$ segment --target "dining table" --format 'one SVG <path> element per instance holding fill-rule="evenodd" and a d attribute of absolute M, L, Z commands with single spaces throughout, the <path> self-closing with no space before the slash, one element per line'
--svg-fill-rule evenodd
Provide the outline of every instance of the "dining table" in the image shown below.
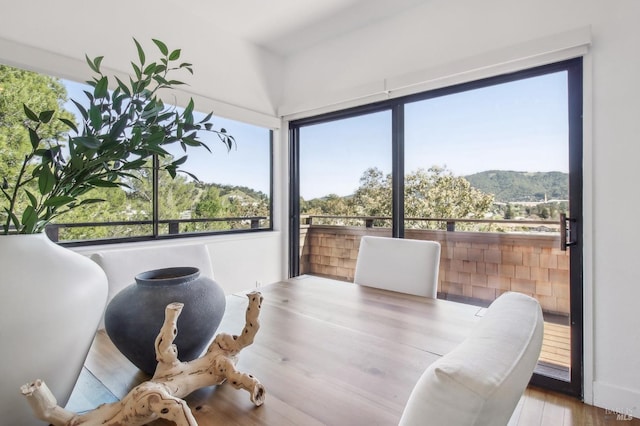
<path fill-rule="evenodd" d="M 240 352 L 236 369 L 255 376 L 267 391 L 262 406 L 252 404 L 249 393 L 227 383 L 198 389 L 185 398 L 199 426 L 218 425 L 397 425 L 413 387 L 426 368 L 468 337 L 485 309 L 453 301 L 421 297 L 310 275 L 303 275 L 256 288 L 264 296 L 259 318 L 260 326 L 253 343 Z M 71 411 L 89 411 L 97 404 L 120 400 L 135 386 L 150 378 L 134 366 L 117 350 L 103 330 L 99 330 L 90 350 L 80 379 L 67 406 Z M 216 333 L 240 334 L 243 330 L 248 299 L 245 292 L 227 295 L 225 315 Z M 152 424 L 172 424 L 163 420 Z"/>

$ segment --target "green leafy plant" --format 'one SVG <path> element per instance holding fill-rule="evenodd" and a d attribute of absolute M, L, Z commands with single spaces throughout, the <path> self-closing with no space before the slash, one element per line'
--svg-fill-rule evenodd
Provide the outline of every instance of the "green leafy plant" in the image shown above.
<path fill-rule="evenodd" d="M 48 223 L 64 213 L 90 203 L 102 202 L 104 199 L 90 198 L 84 195 L 98 187 L 127 187 L 126 179 L 136 178 L 132 171 L 149 166 L 150 159 L 161 158 L 167 161 L 157 162 L 174 178 L 179 171 L 197 178 L 179 167 L 185 163 L 187 155 L 174 159 L 164 147 L 178 143 L 186 153 L 188 147 L 202 147 L 210 152 L 210 148 L 197 137 L 200 131 L 216 133 L 229 150 L 236 142 L 224 129 L 214 130 L 211 121 L 212 113 L 196 123 L 193 116 L 194 104 L 192 98 L 182 111 L 163 102 L 159 93 L 183 85 L 182 81 L 170 78 L 176 71 L 185 70 L 193 74 L 191 63 L 179 62 L 181 49 L 171 50 L 161 40 L 152 40 L 160 53 L 159 60 L 148 62 L 142 45 L 134 39 L 138 55 L 137 62 L 131 62 L 133 73 L 127 82 L 115 77 L 113 82 L 101 71 L 102 55 L 91 60 L 87 55 L 85 60 L 95 75 L 88 83 L 93 89 L 85 91 L 88 103 L 84 105 L 72 99 L 82 118 L 80 129 L 69 119 L 59 118 L 70 130 L 66 140 L 67 154 L 58 138 L 45 138 L 43 129 L 55 119 L 56 111 L 49 110 L 36 113 L 24 105 L 25 123 L 29 133 L 31 149 L 26 155 L 16 176 L 3 178 L 1 189 L 4 197 L 3 208 L 6 217 L 3 221 L 2 234 L 14 232 L 28 234 L 41 232 Z M 110 93 L 110 83 L 115 85 Z"/>

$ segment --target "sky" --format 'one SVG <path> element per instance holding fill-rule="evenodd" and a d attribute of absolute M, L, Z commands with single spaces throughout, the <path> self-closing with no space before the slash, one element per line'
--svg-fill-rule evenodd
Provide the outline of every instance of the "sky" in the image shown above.
<path fill-rule="evenodd" d="M 214 116 L 211 120 L 214 129 L 218 130 L 223 128 L 236 139 L 236 145 L 230 152 L 215 134 L 206 132 L 199 133 L 200 139 L 208 145 L 212 153 L 203 148 L 194 148 L 187 151 L 187 162 L 183 164 L 182 169 L 194 174 L 202 182 L 245 186 L 269 194 L 270 182 L 269 170 L 270 166 L 270 136 L 269 129 L 219 117 Z M 66 80 L 62 80 L 67 90 L 69 99 L 74 99 L 84 106 L 88 104 L 86 96 L 83 91 L 90 87 L 85 84 Z M 177 143 L 166 149 L 178 159 L 186 154 Z M 77 115 L 77 109 L 74 104 L 69 101 L 64 107 Z M 198 121 L 205 117 L 209 111 L 194 113 L 194 118 Z"/>
<path fill-rule="evenodd" d="M 427 169 L 434 165 L 446 167 L 456 175 L 462 176 L 488 170 L 541 171 L 568 171 L 567 75 L 565 71 L 407 104 L 405 108 L 405 172 L 412 172 L 419 168 Z M 304 127 L 301 131 L 300 163 L 301 195 L 304 199 L 311 199 L 332 193 L 342 196 L 352 194 L 359 185 L 359 180 L 366 168 L 375 166 L 387 173 L 391 173 L 391 112 L 382 112 Z"/>
<path fill-rule="evenodd" d="M 467 175 L 487 170 L 544 171 L 568 171 L 567 77 L 565 71 L 407 104 L 405 110 L 405 171 L 410 172 L 435 165 L 448 168 L 456 175 Z M 377 167 L 387 173 L 391 173 L 391 112 L 384 111 L 367 115 L 304 127 L 301 131 L 300 161 L 301 195 L 306 200 L 331 194 L 350 195 L 356 190 L 363 172 L 370 167 Z M 267 193 L 269 189 L 269 129 L 213 116 L 214 129 L 224 128 L 236 138 L 237 146 L 230 151 L 212 134 L 202 135 L 214 154 L 200 148 L 188 152 L 188 159 L 183 168 L 193 173 L 202 181 L 245 186 Z M 83 85 L 64 80 L 70 97 L 84 103 Z M 170 152 L 183 156 L 178 146 Z M 68 109 L 75 113 L 75 106 L 69 104 Z"/>

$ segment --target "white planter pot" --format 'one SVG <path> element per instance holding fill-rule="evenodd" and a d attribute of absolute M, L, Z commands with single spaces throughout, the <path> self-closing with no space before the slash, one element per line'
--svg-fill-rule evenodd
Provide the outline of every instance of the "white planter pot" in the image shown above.
<path fill-rule="evenodd" d="M 36 379 L 43 379 L 56 397 L 59 405 L 64 406 L 67 402 L 80 373 L 105 307 L 108 288 L 106 276 L 100 267 L 88 258 L 51 242 L 45 234 L 0 236 L 0 362 L 0 424 L 13 426 L 43 424 L 35 418 L 25 397 L 20 394 L 20 386 Z"/>

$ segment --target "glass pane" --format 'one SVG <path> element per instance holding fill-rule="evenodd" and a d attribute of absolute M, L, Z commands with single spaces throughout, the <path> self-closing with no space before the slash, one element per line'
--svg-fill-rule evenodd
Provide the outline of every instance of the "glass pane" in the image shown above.
<path fill-rule="evenodd" d="M 391 198 L 391 111 L 384 111 L 370 114 L 308 126 L 300 127 L 300 182 L 301 244 L 300 273 L 314 273 L 352 280 L 357 244 L 354 234 L 339 243 L 330 243 L 325 247 L 321 243 L 335 241 L 335 237 L 322 239 L 321 231 L 314 230 L 314 241 L 319 244 L 305 244 L 306 232 L 311 222 L 315 226 L 376 226 L 388 228 L 390 236 Z M 376 220 L 366 220 L 374 216 Z"/>
<path fill-rule="evenodd" d="M 270 207 L 271 167 L 271 130 L 234 121 L 214 118 L 215 129 L 224 128 L 236 138 L 237 146 L 228 152 L 215 133 L 201 133 L 213 154 L 201 148 L 188 149 L 189 158 L 182 168 L 199 177 L 201 181 L 197 182 L 187 174 L 181 174 L 174 180 L 166 173 L 160 173 L 159 200 L 160 234 L 256 228 L 271 229 Z M 12 181 L 29 147 L 29 135 L 22 125 L 23 112 L 22 103 L 28 104 L 36 113 L 50 109 L 63 109 L 66 118 L 80 126 L 82 118 L 72 99 L 83 105 L 88 105 L 85 91 L 93 92 L 88 84 L 53 78 L 48 76 L 0 65 L 0 150 L 5 161 L 0 166 L 0 176 Z M 81 197 L 103 199 L 107 202 L 90 204 L 74 209 L 54 220 L 48 230 L 55 240 L 65 241 L 153 236 L 153 220 L 154 216 L 152 164 L 150 160 L 144 168 L 130 172 L 139 179 L 127 179 L 127 188 L 98 188 Z M 68 157 L 68 149 L 65 145 L 66 133 L 57 138 L 62 147 L 63 156 Z M 178 144 L 168 150 L 178 158 L 185 154 Z M 201 120 L 206 114 L 194 113 L 196 120 Z M 18 204 L 27 206 L 26 195 Z M 6 219 L 0 212 L 0 219 Z"/>
<path fill-rule="evenodd" d="M 159 200 L 160 234 L 173 234 L 189 232 L 220 231 L 243 229 L 266 229 L 271 227 L 270 209 L 271 161 L 271 131 L 267 129 L 231 120 L 213 117 L 213 129 L 224 129 L 236 139 L 236 145 L 230 151 L 214 132 L 199 132 L 200 139 L 205 142 L 212 153 L 203 148 L 188 149 L 187 160 L 181 168 L 197 177 L 197 181 L 187 174 L 181 172 L 174 180 L 165 172 L 160 173 L 160 195 Z M 176 159 L 186 155 L 177 144 L 168 150 Z M 206 114 L 194 112 L 194 119 L 198 121 L 204 118 Z"/>
<path fill-rule="evenodd" d="M 438 240 L 442 245 L 439 297 L 486 306 L 505 291 L 518 291 L 537 298 L 543 308 L 546 324 L 545 342 L 539 365 L 545 374 L 567 379 L 570 366 L 569 327 L 569 252 L 559 250 L 559 214 L 568 212 L 569 202 L 568 178 L 569 154 L 567 73 L 563 71 L 407 104 L 405 110 L 405 186 L 406 238 Z"/>
<path fill-rule="evenodd" d="M 153 236 L 152 174 L 151 170 L 152 164 L 149 160 L 144 168 L 132 172 L 138 179 L 127 179 L 125 183 L 129 188 L 97 188 L 81 198 L 98 198 L 106 200 L 105 202 L 86 205 L 60 217 L 56 222 L 61 225 L 58 231 L 58 241 L 65 241 Z M 92 88 L 86 84 L 67 80 L 62 80 L 70 99 L 75 100 L 82 105 L 86 105 L 84 90 L 92 92 Z M 75 115 L 77 124 L 82 123 L 82 117 L 74 104 L 70 100 L 65 103 L 64 107 Z"/>

